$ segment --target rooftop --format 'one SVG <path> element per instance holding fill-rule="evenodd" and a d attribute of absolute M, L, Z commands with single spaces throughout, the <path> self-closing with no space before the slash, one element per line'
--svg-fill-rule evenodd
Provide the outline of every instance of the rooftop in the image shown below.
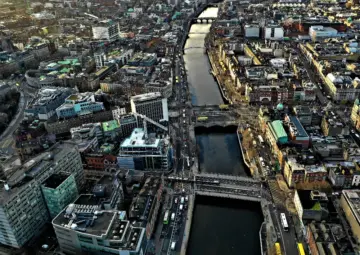
<path fill-rule="evenodd" d="M 342 193 L 348 203 L 349 207 L 350 207 L 353 214 L 356 219 L 358 224 L 360 224 L 360 190 L 343 190 Z"/>
<path fill-rule="evenodd" d="M 289 116 L 290 122 L 294 125 L 290 127 L 295 130 L 295 132 L 297 137 L 308 137 L 308 135 L 301 124 L 296 116 Z"/>
<path fill-rule="evenodd" d="M 120 147 L 150 147 L 155 148 L 159 146 L 160 140 L 160 139 L 155 138 L 146 140 L 144 136 L 145 136 L 144 130 L 141 128 L 135 128 L 132 133 L 130 137 L 125 139 L 122 143 Z"/>
<path fill-rule="evenodd" d="M 154 93 L 150 93 L 142 94 L 131 97 L 131 100 L 134 102 L 143 102 L 151 100 L 157 99 L 162 97 L 160 92 L 152 92 Z"/>
<path fill-rule="evenodd" d="M 69 176 L 69 175 L 64 173 L 61 173 L 57 174 L 52 174 L 49 178 L 44 181 L 43 186 L 47 188 L 54 189 L 55 189 L 63 183 Z"/>
<path fill-rule="evenodd" d="M 120 128 L 120 126 L 118 122 L 119 121 L 113 120 L 105 122 L 102 123 L 102 127 L 104 131 L 104 132 L 111 131 L 116 130 L 114 129 Z"/>

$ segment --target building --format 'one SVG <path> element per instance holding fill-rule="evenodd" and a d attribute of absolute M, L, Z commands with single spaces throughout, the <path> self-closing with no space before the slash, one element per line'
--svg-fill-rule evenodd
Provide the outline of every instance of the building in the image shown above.
<path fill-rule="evenodd" d="M 124 107 L 117 107 L 117 108 L 112 110 L 113 118 L 115 120 L 121 118 L 119 117 L 126 114 L 126 108 Z"/>
<path fill-rule="evenodd" d="M 121 130 L 122 138 L 129 137 L 133 131 L 134 129 L 138 127 L 138 121 L 136 117 L 132 114 L 127 114 L 129 115 L 123 115 L 117 120 L 119 121 Z"/>
<path fill-rule="evenodd" d="M 304 126 L 310 126 L 312 122 L 312 115 L 313 115 L 311 110 L 309 106 L 296 105 L 298 106 L 294 107 L 294 111 L 301 124 Z"/>
<path fill-rule="evenodd" d="M 273 135 L 276 141 L 281 144 L 284 144 L 288 142 L 288 138 L 287 134 L 284 129 L 282 122 L 283 121 L 277 120 L 274 121 L 268 124 L 270 130 L 272 135 Z"/>
<path fill-rule="evenodd" d="M 92 31 L 94 40 L 95 39 L 117 40 L 120 36 L 120 29 L 119 24 L 117 21 L 109 20 L 106 20 L 98 22 L 95 26 L 94 24 L 92 27 Z"/>
<path fill-rule="evenodd" d="M 52 174 L 49 178 L 45 180 L 41 186 L 42 192 L 51 218 L 53 218 L 59 214 L 67 205 L 75 200 L 78 196 L 78 191 L 75 180 L 74 176 L 71 174 L 60 173 L 56 174 Z"/>
<path fill-rule="evenodd" d="M 264 29 L 264 37 L 265 39 L 274 40 L 282 40 L 284 37 L 284 29 L 282 27 L 278 26 L 266 26 Z"/>
<path fill-rule="evenodd" d="M 114 49 L 108 52 L 101 51 L 94 53 L 95 62 L 98 69 L 108 65 L 111 63 L 113 64 L 115 63 L 119 67 L 120 67 L 126 64 L 133 55 L 135 50 L 131 49 Z"/>
<path fill-rule="evenodd" d="M 289 132 L 289 140 L 292 144 L 296 144 L 301 146 L 303 148 L 308 148 L 310 144 L 310 138 L 305 130 L 299 120 L 296 116 L 286 116 L 285 118 L 285 122 L 288 128 Z"/>
<path fill-rule="evenodd" d="M 130 101 L 131 105 L 131 110 L 132 112 L 144 115 L 152 120 L 160 123 L 169 121 L 168 106 L 167 99 L 162 97 L 160 92 L 156 92 L 154 93 L 150 93 L 138 95 L 131 97 Z"/>
<path fill-rule="evenodd" d="M 339 117 L 332 113 L 327 113 L 329 114 L 324 115 L 321 125 L 322 130 L 325 136 L 331 136 L 344 135 L 348 135 L 349 133 L 349 127 L 343 123 Z"/>
<path fill-rule="evenodd" d="M 360 190 L 343 190 L 342 193 L 340 201 L 341 206 L 345 214 L 347 220 L 350 225 L 351 229 L 351 230 L 356 241 L 360 240 Z"/>
<path fill-rule="evenodd" d="M 56 110 L 60 105 L 64 103 L 65 99 L 76 91 L 70 88 L 54 87 L 42 87 L 37 93 L 35 98 L 28 103 L 24 112 L 24 118 L 33 118 L 41 120 L 47 120 L 56 114 Z"/>
<path fill-rule="evenodd" d="M 144 250 L 146 245 L 145 229 L 137 224 L 131 224 L 127 219 L 125 211 L 119 211 L 116 209 L 122 200 L 122 186 L 116 177 L 103 176 L 95 186 L 91 194 L 80 196 L 57 216 L 56 216 L 52 222 L 61 250 L 67 254 L 97 254 L 101 253 L 112 254 L 144 254 Z"/>
<path fill-rule="evenodd" d="M 13 137 L 15 140 L 15 145 L 16 151 L 22 161 L 24 161 L 33 156 L 44 151 L 49 148 L 56 143 L 56 136 L 53 134 L 49 134 L 45 129 L 44 123 L 40 122 L 39 120 L 35 120 L 30 122 L 24 119 L 19 126 L 13 133 Z"/>
<path fill-rule="evenodd" d="M 345 248 L 342 244 L 341 240 L 339 240 L 334 236 L 333 229 L 337 234 L 341 230 L 336 226 L 325 223 L 317 223 L 313 222 L 315 223 L 310 223 L 307 227 L 306 235 L 306 239 L 310 249 L 312 255 L 329 254 L 347 254 L 346 252 L 342 253 L 340 251 L 345 251 L 348 249 L 340 249 Z"/>
<path fill-rule="evenodd" d="M 41 190 L 41 183 L 45 181 L 50 176 L 55 173 L 63 172 L 74 175 L 78 187 L 82 187 L 84 179 L 80 155 L 77 151 L 76 147 L 71 143 L 58 143 L 45 152 L 17 167 L 9 177 L 0 193 L 0 222 L 2 229 L 0 232 L 0 243 L 13 247 L 18 248 L 22 247 L 29 240 L 41 232 L 45 224 L 49 221 L 49 216 Z"/>
<path fill-rule="evenodd" d="M 334 166 L 333 167 L 334 164 L 331 165 L 330 163 L 326 164 L 326 168 L 330 171 L 328 177 L 331 183 L 334 187 L 341 188 L 351 188 L 353 184 L 354 174 L 356 166 L 353 162 L 343 161 L 345 162 L 340 162 Z"/>
<path fill-rule="evenodd" d="M 295 190 L 294 203 L 300 220 L 306 220 L 313 221 L 311 220 L 320 221 L 328 217 L 329 213 L 328 208 L 327 210 L 328 199 L 325 193 L 317 191 L 299 190 Z"/>
<path fill-rule="evenodd" d="M 118 121 L 116 120 L 109 120 L 111 121 L 103 122 L 102 124 L 102 128 L 105 139 L 110 139 L 112 142 L 121 136 L 121 127 Z"/>
<path fill-rule="evenodd" d="M 323 40 L 329 38 L 336 37 L 338 32 L 337 30 L 331 27 L 317 26 L 311 26 L 309 30 L 309 35 L 312 39 L 314 41 Z"/>
<path fill-rule="evenodd" d="M 95 96 L 93 93 L 87 92 L 85 93 L 77 94 L 73 94 L 69 96 L 65 99 L 65 103 L 56 109 L 56 113 L 59 119 L 69 118 L 94 113 L 105 110 L 103 103 L 95 101 Z"/>
<path fill-rule="evenodd" d="M 352 123 L 359 132 L 360 128 L 360 100 L 358 99 L 356 99 L 353 106 L 351 114 L 351 119 Z"/>
<path fill-rule="evenodd" d="M 142 128 L 135 128 L 132 133 L 130 137 L 127 138 L 121 143 L 118 156 L 118 163 L 119 167 L 123 169 L 127 169 L 147 171 L 167 171 L 171 169 L 172 165 L 173 151 L 170 143 L 167 138 L 157 138 L 152 135 L 150 137 L 146 137 L 146 134 Z"/>
<path fill-rule="evenodd" d="M 140 221 L 142 226 L 146 227 L 146 235 L 149 240 L 153 233 L 153 232 L 158 214 L 161 201 L 161 197 L 163 190 L 163 179 L 159 179 L 148 177 L 145 182 L 139 193 L 133 200 L 130 206 L 129 213 L 129 220 L 135 220 L 140 223 Z"/>
<path fill-rule="evenodd" d="M 0 236 L 0 243 L 9 246 L 16 248 L 20 248 L 26 244 L 30 239 L 40 234 L 46 224 L 49 220 L 49 217 L 45 202 L 42 196 L 40 186 L 36 179 L 28 176 L 15 174 L 8 179 L 8 183 L 1 189 L 0 194 L 1 198 L 0 203 L 0 223 L 1 227 Z"/>
<path fill-rule="evenodd" d="M 90 123 L 84 124 L 78 127 L 70 128 L 71 138 L 77 140 L 85 139 L 89 138 L 96 137 L 98 141 L 99 142 L 103 141 L 104 136 L 103 133 L 102 126 L 100 122 L 96 122 L 98 123 Z"/>

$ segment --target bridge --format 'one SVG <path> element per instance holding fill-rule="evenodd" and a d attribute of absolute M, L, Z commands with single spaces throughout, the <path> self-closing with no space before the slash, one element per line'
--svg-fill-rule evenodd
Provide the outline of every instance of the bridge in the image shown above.
<path fill-rule="evenodd" d="M 195 194 L 200 195 L 210 196 L 235 199 L 255 201 L 260 202 L 262 197 L 262 185 L 260 181 L 251 178 L 239 176 L 225 175 L 213 174 L 209 174 L 203 173 L 195 176 Z"/>
<path fill-rule="evenodd" d="M 183 47 L 183 51 L 191 49 L 204 49 L 205 51 L 206 47 L 202 46 L 193 46 L 184 48 Z"/>
<path fill-rule="evenodd" d="M 198 195 L 211 196 L 254 201 L 260 202 L 262 198 L 271 201 L 271 196 L 269 192 L 265 189 L 260 181 L 252 178 L 240 176 L 226 175 L 219 174 L 201 173 L 202 174 L 197 174 L 191 177 L 183 177 L 175 175 L 170 176 L 166 178 L 168 181 L 183 182 L 189 182 L 194 184 L 194 193 Z"/>
<path fill-rule="evenodd" d="M 193 18 L 192 22 L 195 23 L 211 23 L 217 19 L 217 17 L 195 17 L 197 18 Z"/>
<path fill-rule="evenodd" d="M 187 34 L 208 34 L 208 32 L 190 32 Z"/>

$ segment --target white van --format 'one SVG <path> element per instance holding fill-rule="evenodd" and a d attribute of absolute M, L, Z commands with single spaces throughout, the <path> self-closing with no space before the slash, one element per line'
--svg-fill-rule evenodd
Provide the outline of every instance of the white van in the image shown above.
<path fill-rule="evenodd" d="M 179 208 L 180 211 L 184 210 L 183 209 L 183 205 L 181 204 Z"/>
<path fill-rule="evenodd" d="M 171 245 L 171 250 L 175 251 L 173 250 L 175 250 L 176 242 L 172 242 Z"/>

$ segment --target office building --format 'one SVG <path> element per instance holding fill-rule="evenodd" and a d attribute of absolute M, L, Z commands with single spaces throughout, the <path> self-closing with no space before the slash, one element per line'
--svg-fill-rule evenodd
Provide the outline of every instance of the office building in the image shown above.
<path fill-rule="evenodd" d="M 108 210 L 103 210 L 97 205 L 83 203 L 87 201 L 79 200 L 71 204 L 58 215 L 52 222 L 60 248 L 65 254 L 106 254 L 129 255 L 127 254 L 137 255 L 144 254 L 146 245 L 145 228 L 134 225 L 126 219 L 126 211 Z"/>
<path fill-rule="evenodd" d="M 70 205 L 56 216 L 52 222 L 61 250 L 67 254 L 144 254 L 144 249 L 146 245 L 145 228 L 131 224 L 127 219 L 125 211 L 118 211 L 117 208 L 122 201 L 123 197 L 121 182 L 116 177 L 103 176 L 93 188 L 92 194 L 80 195 L 75 202 Z"/>
<path fill-rule="evenodd" d="M 43 87 L 37 92 L 36 97 L 29 102 L 24 112 L 24 118 L 33 118 L 43 120 L 47 120 L 57 113 L 54 111 L 62 104 L 63 104 L 66 98 L 76 91 L 70 88 L 55 87 L 57 88 L 51 87 Z"/>
<path fill-rule="evenodd" d="M 20 173 L 15 174 L 8 179 L 8 183 L 1 189 L 0 194 L 1 198 L 0 203 L 0 224 L 1 228 L 0 235 L 0 243 L 9 246 L 16 248 L 20 248 L 26 244 L 30 239 L 41 233 L 45 224 L 49 221 L 49 217 L 46 205 L 43 199 L 40 187 L 36 179 L 30 177 Z"/>
<path fill-rule="evenodd" d="M 160 92 L 153 92 L 155 93 L 150 93 L 138 95 L 131 97 L 131 111 L 135 113 L 141 114 L 159 123 L 164 122 L 168 122 L 169 120 L 167 99 L 162 97 Z"/>
<path fill-rule="evenodd" d="M 49 213 L 51 218 L 53 218 L 59 214 L 61 210 L 62 210 L 69 204 L 74 201 L 78 196 L 78 191 L 75 180 L 74 176 L 71 174 L 60 173 L 58 174 L 52 174 L 49 178 L 45 180 L 41 186 L 42 191 Z"/>
<path fill-rule="evenodd" d="M 132 133 L 131 136 L 125 139 L 120 146 L 118 157 L 118 163 L 119 167 L 123 169 L 127 169 L 149 171 L 168 171 L 172 166 L 172 157 L 173 151 L 170 143 L 167 138 L 158 138 L 151 136 L 147 138 L 145 133 L 142 128 L 135 128 Z"/>
<path fill-rule="evenodd" d="M 95 96 L 93 93 L 87 92 L 86 93 L 74 94 L 71 95 L 65 99 L 65 103 L 56 109 L 56 113 L 59 119 L 75 117 L 103 111 L 105 110 L 103 103 L 95 101 Z"/>
<path fill-rule="evenodd" d="M 49 216 L 41 189 L 41 184 L 50 176 L 55 173 L 64 172 L 70 174 L 74 174 L 77 185 L 81 187 L 84 181 L 82 165 L 80 155 L 73 144 L 64 142 L 56 144 L 47 151 L 28 161 L 22 165 L 15 167 L 12 174 L 8 176 L 7 181 L 0 193 L 0 224 L 1 228 L 0 235 L 0 243 L 13 247 L 20 248 L 32 238 L 41 232 L 45 224 L 49 220 Z"/>
<path fill-rule="evenodd" d="M 95 39 L 99 39 L 114 40 L 119 38 L 120 32 L 119 23 L 115 21 L 111 20 L 105 20 L 99 22 L 95 25 L 92 26 L 92 31 L 94 40 Z"/>
<path fill-rule="evenodd" d="M 71 138 L 74 139 L 78 139 L 78 140 L 96 137 L 99 143 L 100 142 L 103 140 L 103 134 L 102 127 L 100 122 L 96 122 L 98 123 L 92 123 L 82 124 L 82 125 L 78 127 L 70 128 Z"/>

